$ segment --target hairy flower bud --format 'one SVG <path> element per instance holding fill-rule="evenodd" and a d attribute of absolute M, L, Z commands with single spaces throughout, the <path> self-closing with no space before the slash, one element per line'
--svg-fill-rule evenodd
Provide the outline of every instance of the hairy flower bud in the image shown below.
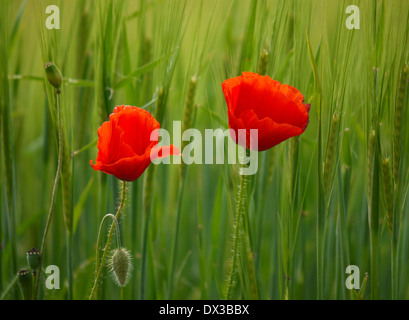
<path fill-rule="evenodd" d="M 129 251 L 124 248 L 121 248 L 113 250 L 110 262 L 110 266 L 112 274 L 114 279 L 120 287 L 126 286 L 129 275 L 132 268 L 131 255 Z"/>

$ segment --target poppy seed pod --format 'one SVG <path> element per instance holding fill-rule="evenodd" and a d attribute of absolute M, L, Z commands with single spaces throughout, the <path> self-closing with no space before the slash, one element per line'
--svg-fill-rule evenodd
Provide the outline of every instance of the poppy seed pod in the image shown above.
<path fill-rule="evenodd" d="M 32 292 L 33 280 L 32 273 L 28 270 L 23 269 L 18 271 L 18 279 L 21 292 L 24 300 L 31 300 L 32 298 Z"/>
<path fill-rule="evenodd" d="M 35 248 L 30 249 L 32 250 L 27 251 L 27 255 L 26 253 L 27 258 L 27 262 L 29 266 L 32 270 L 37 270 L 39 267 L 41 257 L 41 253 Z"/>
<path fill-rule="evenodd" d="M 62 84 L 62 75 L 58 67 L 52 62 L 47 62 L 45 66 L 45 69 L 47 77 L 48 80 L 53 87 L 59 90 Z"/>
<path fill-rule="evenodd" d="M 125 286 L 129 277 L 129 274 L 132 268 L 131 260 L 131 256 L 128 250 L 123 248 L 113 250 L 110 262 L 111 271 L 114 279 L 117 284 L 121 287 Z"/>

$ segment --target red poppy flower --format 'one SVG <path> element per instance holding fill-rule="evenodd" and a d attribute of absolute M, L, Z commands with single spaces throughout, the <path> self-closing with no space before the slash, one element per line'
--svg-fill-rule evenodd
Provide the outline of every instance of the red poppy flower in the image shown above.
<path fill-rule="evenodd" d="M 246 129 L 246 147 L 253 150 L 256 149 L 259 151 L 267 150 L 289 138 L 299 135 L 305 131 L 309 121 L 309 115 L 310 105 L 303 103 L 304 99 L 303 95 L 296 89 L 288 85 L 282 84 L 272 79 L 268 76 L 261 76 L 255 73 L 248 72 L 244 72 L 241 76 L 229 79 L 223 82 L 222 86 L 228 108 L 229 127 L 236 133 L 231 135 L 235 142 L 239 143 L 239 134 L 238 129 Z M 258 147 L 256 148 L 250 145 L 250 129 L 258 129 Z"/>
<path fill-rule="evenodd" d="M 156 130 L 151 142 L 151 134 L 155 129 L 159 129 L 160 125 L 150 113 L 140 108 L 131 106 L 117 106 L 109 117 L 109 121 L 104 122 L 98 130 L 98 153 L 95 165 L 90 161 L 92 168 L 113 175 L 121 180 L 128 181 L 134 181 L 140 176 L 154 159 L 161 158 L 171 155 L 179 155 L 179 150 L 173 146 L 157 147 L 159 134 Z"/>

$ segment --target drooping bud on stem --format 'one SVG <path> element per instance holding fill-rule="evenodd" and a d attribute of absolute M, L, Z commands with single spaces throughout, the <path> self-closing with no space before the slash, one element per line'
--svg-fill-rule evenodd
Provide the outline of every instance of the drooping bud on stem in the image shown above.
<path fill-rule="evenodd" d="M 21 292 L 24 300 L 32 300 L 32 295 L 33 279 L 32 274 L 29 270 L 25 270 L 23 269 L 19 271 L 18 272 L 18 279 Z"/>
<path fill-rule="evenodd" d="M 46 72 L 47 78 L 51 85 L 57 90 L 58 90 L 61 88 L 62 82 L 62 75 L 58 67 L 52 62 L 47 62 L 45 66 L 45 70 Z"/>
<path fill-rule="evenodd" d="M 112 251 L 112 255 L 110 261 L 110 266 L 112 275 L 116 283 L 121 287 L 126 286 L 129 275 L 132 268 L 131 255 L 129 251 L 124 248 L 119 248 Z"/>

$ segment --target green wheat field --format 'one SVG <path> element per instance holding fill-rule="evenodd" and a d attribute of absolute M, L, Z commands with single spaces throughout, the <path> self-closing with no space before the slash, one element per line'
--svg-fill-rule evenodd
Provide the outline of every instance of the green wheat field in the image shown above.
<path fill-rule="evenodd" d="M 406 128 L 409 118 L 409 1 L 403 0 L 216 0 L 0 0 L 0 147 L 0 299 L 260 299 L 264 300 L 293 299 L 409 299 L 409 132 Z M 241 180 L 237 164 L 151 164 L 141 177 L 125 186 L 116 177 L 92 170 L 89 162 L 97 156 L 97 130 L 117 105 L 139 106 L 151 112 L 172 136 L 173 121 L 179 121 L 204 133 L 205 129 L 228 129 L 227 108 L 221 85 L 224 80 L 241 75 L 243 71 L 257 72 L 299 89 L 311 106 L 309 124 L 305 133 L 258 154 L 258 172 Z M 124 288 L 118 285 L 109 263 L 118 242 L 131 253 L 126 263 L 130 275 Z M 63 82 L 58 94 L 48 80 L 44 66 L 51 61 L 61 71 Z M 112 220 L 107 214 L 115 214 L 122 205 L 122 194 L 126 195 L 117 230 L 105 251 Z M 47 29 L 46 20 L 54 13 L 45 11 L 50 4 L 59 8 L 59 29 Z M 358 28 L 347 29 L 349 5 L 359 7 Z M 41 271 L 29 265 L 31 248 L 41 251 Z M 59 276 L 47 270 L 48 266 L 58 266 Z M 47 288 L 47 280 L 51 275 L 54 287 Z"/>

